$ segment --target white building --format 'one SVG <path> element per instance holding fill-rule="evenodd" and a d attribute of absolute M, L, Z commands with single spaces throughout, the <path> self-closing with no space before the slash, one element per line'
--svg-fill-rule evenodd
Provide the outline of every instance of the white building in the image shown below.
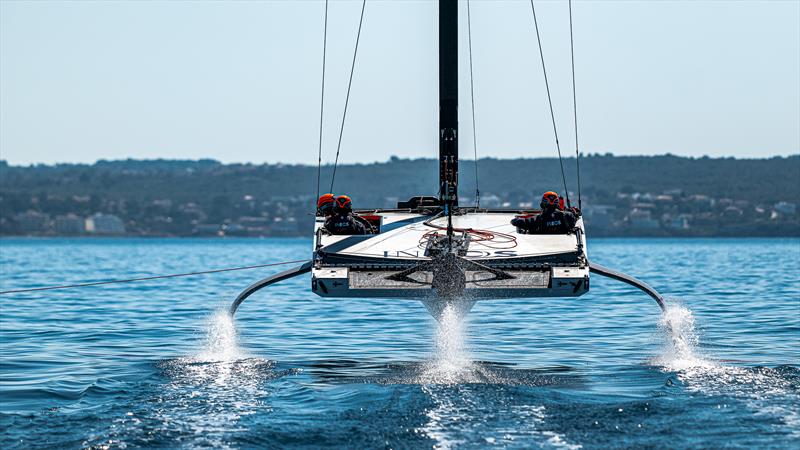
<path fill-rule="evenodd" d="M 660 224 L 658 220 L 652 218 L 651 211 L 644 209 L 633 209 L 628 216 L 628 221 L 632 229 L 639 230 L 651 230 L 660 228 Z"/>
<path fill-rule="evenodd" d="M 785 215 L 794 215 L 797 210 L 796 204 L 788 202 L 782 201 L 775 204 L 774 207 L 775 211 Z"/>
<path fill-rule="evenodd" d="M 82 218 L 74 214 L 68 214 L 66 215 L 61 215 L 56 217 L 54 223 L 54 228 L 56 233 L 62 235 L 71 235 L 84 233 L 85 229 L 85 220 Z"/>
<path fill-rule="evenodd" d="M 116 215 L 98 213 L 86 219 L 86 232 L 97 234 L 111 235 L 124 234 L 125 232 L 125 227 L 123 221 Z"/>
<path fill-rule="evenodd" d="M 49 216 L 46 214 L 33 211 L 26 211 L 28 212 L 18 214 L 14 217 L 18 224 L 19 228 L 22 233 L 35 233 L 47 231 L 50 223 Z"/>

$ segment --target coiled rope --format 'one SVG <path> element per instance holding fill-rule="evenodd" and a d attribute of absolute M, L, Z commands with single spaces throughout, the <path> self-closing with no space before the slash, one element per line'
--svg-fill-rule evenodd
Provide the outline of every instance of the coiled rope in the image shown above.
<path fill-rule="evenodd" d="M 246 270 L 307 262 L 307 258 L 303 260 L 288 261 L 275 263 L 247 266 L 200 271 L 185 273 L 153 276 L 92 282 L 88 282 L 66 285 L 50 286 L 0 291 L 0 295 L 17 293 L 75 288 L 82 287 L 133 282 L 172 278 L 217 273 L 244 270 Z"/>
<path fill-rule="evenodd" d="M 469 228 L 456 228 L 451 229 L 456 233 L 466 233 L 470 238 L 470 242 L 477 242 L 486 247 L 493 249 L 509 249 L 517 247 L 516 237 L 510 234 L 495 231 Z M 443 213 L 440 213 L 422 223 L 436 230 L 427 232 L 419 239 L 418 248 L 425 249 L 430 241 L 438 236 L 438 231 L 447 231 L 448 227 L 434 224 L 433 221 L 443 216 Z"/>

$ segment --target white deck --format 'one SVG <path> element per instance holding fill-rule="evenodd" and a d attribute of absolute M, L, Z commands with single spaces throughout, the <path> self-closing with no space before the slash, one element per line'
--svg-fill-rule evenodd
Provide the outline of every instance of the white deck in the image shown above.
<path fill-rule="evenodd" d="M 478 270 L 466 270 L 467 286 L 465 294 L 477 298 L 564 296 L 577 296 L 587 292 L 589 271 L 585 264 L 585 246 L 583 242 L 583 220 L 579 219 L 577 225 L 581 232 L 559 235 L 539 235 L 519 234 L 510 222 L 517 214 L 513 212 L 472 212 L 453 217 L 453 227 L 457 229 L 469 229 L 499 233 L 495 239 L 485 241 L 474 239 L 470 241 L 465 259 L 492 266 L 501 266 L 515 279 L 504 281 L 484 281 L 492 276 L 489 272 Z M 318 295 L 336 297 L 387 297 L 422 298 L 431 296 L 431 272 L 419 272 L 414 275 L 421 284 L 386 281 L 385 277 L 393 273 L 374 269 L 382 264 L 403 264 L 408 268 L 432 258 L 425 256 L 424 235 L 437 229 L 424 223 L 430 216 L 398 212 L 383 212 L 376 214 L 381 216 L 381 234 L 365 236 L 333 236 L 322 233 L 314 233 L 320 237 L 319 247 L 314 241 L 315 257 L 321 256 L 313 271 L 313 289 Z M 431 225 L 446 227 L 447 219 L 443 217 L 431 221 Z M 315 231 L 322 227 L 323 221 L 318 218 Z"/>
<path fill-rule="evenodd" d="M 453 228 L 468 228 L 498 232 L 513 236 L 516 242 L 506 243 L 490 241 L 482 242 L 471 242 L 466 257 L 470 259 L 499 258 L 539 256 L 578 251 L 578 238 L 577 234 L 553 235 L 537 235 L 519 234 L 509 222 L 515 217 L 515 213 L 474 213 L 453 217 Z M 383 213 L 382 228 L 390 228 L 391 224 L 416 219 L 420 221 L 398 227 L 353 244 L 337 251 L 340 255 L 363 256 L 376 258 L 427 259 L 424 255 L 424 247 L 420 249 L 420 242 L 424 234 L 436 229 L 423 224 L 426 217 L 417 214 L 397 213 Z M 324 247 L 352 237 L 324 235 L 320 243 Z M 447 218 L 436 218 L 431 224 L 443 227 L 447 225 Z M 577 227 L 583 230 L 583 221 L 579 218 Z M 323 225 L 322 219 L 317 219 L 317 229 Z"/>

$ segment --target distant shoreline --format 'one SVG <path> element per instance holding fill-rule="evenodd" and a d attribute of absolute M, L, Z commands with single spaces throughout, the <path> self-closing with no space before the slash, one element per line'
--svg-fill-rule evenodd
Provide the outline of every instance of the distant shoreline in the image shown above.
<path fill-rule="evenodd" d="M 310 236 L 316 199 L 317 168 L 312 166 L 271 164 L 256 165 L 224 164 L 214 161 L 127 160 L 123 161 L 101 161 L 93 165 L 71 165 L 16 167 L 0 161 L 0 235 L 5 236 L 210 236 Z M 475 161 L 461 160 L 460 203 L 474 205 L 478 188 L 480 207 L 521 212 L 537 207 L 542 192 L 556 190 L 575 206 L 581 204 L 589 237 L 703 237 L 800 236 L 800 155 L 762 159 L 706 158 L 684 158 L 670 155 L 647 157 L 617 157 L 610 154 L 591 154 L 581 158 L 582 194 L 578 196 L 574 159 L 565 159 L 567 193 L 557 158 L 505 160 L 479 159 L 480 186 L 475 185 Z M 391 158 L 388 162 L 339 166 L 334 194 L 349 194 L 355 207 L 396 208 L 399 203 L 418 195 L 436 195 L 438 162 L 432 159 L 410 159 Z M 331 177 L 331 167 L 323 165 L 320 176 L 327 182 Z"/>

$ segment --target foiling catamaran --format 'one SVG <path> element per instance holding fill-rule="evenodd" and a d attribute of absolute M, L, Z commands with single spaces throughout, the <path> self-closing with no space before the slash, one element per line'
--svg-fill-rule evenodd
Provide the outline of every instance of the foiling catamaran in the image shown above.
<path fill-rule="evenodd" d="M 371 225 L 372 233 L 364 235 L 333 235 L 326 232 L 323 217 L 318 216 L 315 223 L 312 259 L 297 267 L 263 279 L 246 288 L 230 306 L 233 315 L 241 303 L 255 292 L 277 282 L 311 272 L 311 291 L 320 296 L 340 298 L 391 298 L 420 300 L 435 318 L 439 319 L 446 306 L 452 305 L 464 315 L 478 300 L 510 298 L 553 297 L 578 297 L 588 292 L 592 273 L 618 280 L 639 288 L 651 296 L 663 310 L 665 306 L 661 295 L 645 283 L 625 274 L 601 266 L 588 259 L 584 224 L 579 208 L 573 208 L 578 217 L 575 228 L 563 234 L 522 234 L 510 223 L 513 218 L 538 214 L 539 210 L 494 209 L 460 205 L 458 195 L 458 0 L 439 0 L 439 196 L 418 196 L 399 203 L 395 209 L 355 210 L 354 214 Z"/>

